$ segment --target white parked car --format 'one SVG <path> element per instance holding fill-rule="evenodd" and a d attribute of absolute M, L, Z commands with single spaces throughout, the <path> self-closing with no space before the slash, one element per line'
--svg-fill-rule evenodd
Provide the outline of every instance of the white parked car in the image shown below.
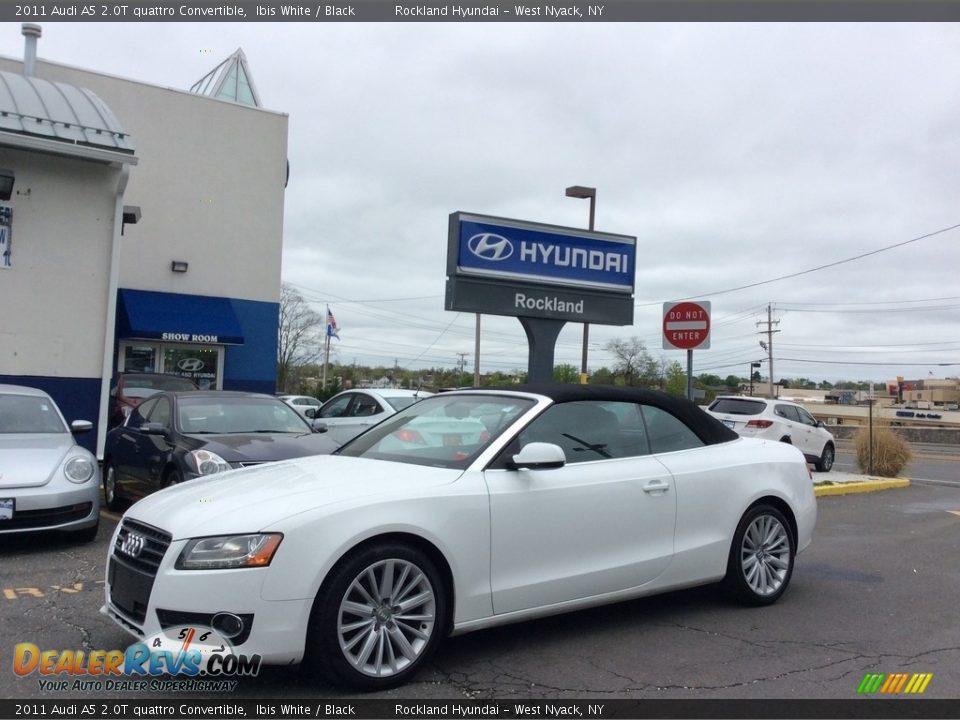
<path fill-rule="evenodd" d="M 284 394 L 276 396 L 281 400 L 289 405 L 301 415 L 305 417 L 312 417 L 312 415 L 308 415 L 307 411 L 312 409 L 315 413 L 322 404 L 319 399 L 310 396 Z"/>
<path fill-rule="evenodd" d="M 68 426 L 58 407 L 48 394 L 36 388 L 0 384 L 0 534 L 52 530 L 70 531 L 80 541 L 91 541 L 96 537 L 99 525 L 100 499 L 100 472 L 95 456 L 76 442 L 73 434 L 90 431 L 93 426 L 90 421 L 75 420 Z"/>
<path fill-rule="evenodd" d="M 818 512 L 810 473 L 799 452 L 783 444 L 741 438 L 688 401 L 655 392 L 596 386 L 556 385 L 442 393 L 413 404 L 328 456 L 305 457 L 201 478 L 148 496 L 127 511 L 110 543 L 104 613 L 137 637 L 151 637 L 179 617 L 208 628 L 232 645 L 234 653 L 259 654 L 264 663 L 287 664 L 308 660 L 321 680 L 363 689 L 384 689 L 411 679 L 445 636 L 719 580 L 738 598 L 749 605 L 773 604 L 788 588 L 797 553 L 809 545 Z"/>
<path fill-rule="evenodd" d="M 318 427 L 325 427 L 331 438 L 336 442 L 342 444 L 393 414 L 432 394 L 417 390 L 393 389 L 356 389 L 341 392 L 326 401 L 312 416 L 322 421 Z"/>
<path fill-rule="evenodd" d="M 803 453 L 807 461 L 814 464 L 817 471 L 828 472 L 832 468 L 835 458 L 835 440 L 822 422 L 818 421 L 801 405 L 791 401 L 743 396 L 719 396 L 711 403 L 706 411 L 742 436 L 780 441 L 794 445 Z"/>

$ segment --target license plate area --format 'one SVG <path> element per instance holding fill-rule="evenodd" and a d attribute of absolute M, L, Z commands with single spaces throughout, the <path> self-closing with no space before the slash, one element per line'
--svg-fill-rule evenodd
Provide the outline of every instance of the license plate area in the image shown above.
<path fill-rule="evenodd" d="M 15 498 L 0 498 L 0 522 L 13 519 L 15 512 Z"/>

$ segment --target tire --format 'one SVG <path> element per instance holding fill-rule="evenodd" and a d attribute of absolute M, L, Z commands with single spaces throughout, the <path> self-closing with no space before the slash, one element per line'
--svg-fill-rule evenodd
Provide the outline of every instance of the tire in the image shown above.
<path fill-rule="evenodd" d="M 819 460 L 815 462 L 815 469 L 819 472 L 829 472 L 834 464 L 835 456 L 835 448 L 831 443 L 827 443 L 824 448 Z"/>
<path fill-rule="evenodd" d="M 796 551 L 793 536 L 788 522 L 779 509 L 767 504 L 759 504 L 749 509 L 742 518 L 736 530 L 731 546 L 724 586 L 735 598 L 744 604 L 756 606 L 770 605 L 780 598 L 785 591 L 791 578 Z"/>
<path fill-rule="evenodd" d="M 183 482 L 182 474 L 177 469 L 173 469 L 168 472 L 163 481 L 162 488 L 165 489 L 179 484 Z"/>
<path fill-rule="evenodd" d="M 106 507 L 112 511 L 120 511 L 122 503 L 116 480 L 117 476 L 113 463 L 108 461 L 104 469 L 103 476 L 104 498 Z"/>
<path fill-rule="evenodd" d="M 81 530 L 70 533 L 71 537 L 79 542 L 86 543 L 94 541 L 97 536 L 99 528 L 99 519 L 98 517 L 96 524 L 88 528 L 85 528 Z"/>
<path fill-rule="evenodd" d="M 436 649 L 446 626 L 447 594 L 440 574 L 432 560 L 420 550 L 405 544 L 391 542 L 371 545 L 349 555 L 334 567 L 317 596 L 311 617 L 307 648 L 308 666 L 322 674 L 323 679 L 337 685 L 365 691 L 383 690 L 403 684 L 419 671 Z"/>

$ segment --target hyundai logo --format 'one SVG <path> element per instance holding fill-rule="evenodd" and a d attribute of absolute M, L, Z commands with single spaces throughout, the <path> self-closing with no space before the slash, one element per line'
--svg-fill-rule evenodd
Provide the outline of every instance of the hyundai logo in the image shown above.
<path fill-rule="evenodd" d="M 143 550 L 146 540 L 144 537 L 136 533 L 130 532 L 122 540 L 119 549 L 122 553 L 132 558 L 137 558 Z"/>
<path fill-rule="evenodd" d="M 198 358 L 186 358 L 181 360 L 177 363 L 177 367 L 182 371 L 189 372 L 199 372 L 204 366 L 204 362 Z"/>
<path fill-rule="evenodd" d="M 500 261 L 509 258 L 514 252 L 513 244 L 507 238 L 491 233 L 483 233 L 472 236 L 468 241 L 468 247 L 472 254 L 482 259 L 494 261 Z"/>

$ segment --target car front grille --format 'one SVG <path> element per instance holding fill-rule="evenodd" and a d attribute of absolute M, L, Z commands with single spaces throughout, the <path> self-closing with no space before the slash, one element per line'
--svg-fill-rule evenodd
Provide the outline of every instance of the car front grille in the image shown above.
<path fill-rule="evenodd" d="M 169 533 L 149 525 L 125 518 L 115 542 L 108 566 L 108 578 L 111 604 L 129 619 L 143 624 L 156 574 L 172 539 Z"/>
<path fill-rule="evenodd" d="M 15 530 L 49 528 L 84 519 L 89 516 L 92 508 L 92 502 L 87 502 L 61 507 L 22 511 L 17 511 L 13 519 L 0 522 L 0 530 Z"/>

